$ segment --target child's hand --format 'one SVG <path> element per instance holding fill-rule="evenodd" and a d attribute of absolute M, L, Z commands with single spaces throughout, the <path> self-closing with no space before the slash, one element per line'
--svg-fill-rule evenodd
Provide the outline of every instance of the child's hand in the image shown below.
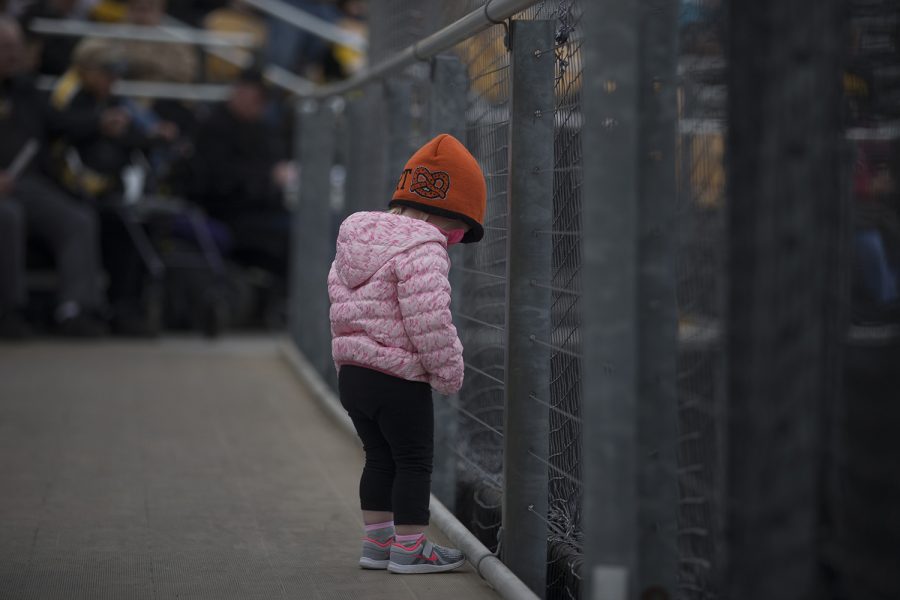
<path fill-rule="evenodd" d="M 131 118 L 127 111 L 118 107 L 113 107 L 103 111 L 100 116 L 100 129 L 102 133 L 108 137 L 116 138 L 122 136 L 126 131 L 131 122 Z"/>
<path fill-rule="evenodd" d="M 274 165 L 271 175 L 272 179 L 280 188 L 284 189 L 294 183 L 298 175 L 296 165 L 290 161 L 280 161 Z"/>
<path fill-rule="evenodd" d="M 172 122 L 166 121 L 162 121 L 157 124 L 152 131 L 152 135 L 167 142 L 172 142 L 176 140 L 180 133 L 178 126 Z"/>

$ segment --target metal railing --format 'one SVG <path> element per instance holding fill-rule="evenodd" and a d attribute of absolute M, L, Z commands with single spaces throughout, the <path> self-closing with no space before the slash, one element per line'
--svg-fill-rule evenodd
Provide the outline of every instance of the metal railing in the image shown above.
<path fill-rule="evenodd" d="M 386 77 L 418 62 L 425 61 L 490 27 L 497 25 L 534 3 L 533 0 L 488 0 L 483 7 L 473 11 L 436 32 L 395 53 L 390 57 L 366 68 L 352 77 L 342 82 L 323 87 L 315 92 L 314 97 L 321 98 L 343 94 L 356 89 L 375 79 Z"/>
<path fill-rule="evenodd" d="M 150 26 L 130 24 L 115 24 L 93 23 L 71 20 L 61 20 L 37 18 L 30 25 L 30 30 L 40 34 L 75 37 L 89 37 L 101 39 L 130 40 L 150 41 L 161 43 L 174 43 L 198 45 L 208 47 L 252 47 L 257 44 L 252 35 L 241 33 L 215 33 L 188 27 Z"/>
<path fill-rule="evenodd" d="M 157 99 L 168 99 L 205 102 L 221 102 L 227 99 L 231 87 L 223 84 L 189 84 L 132 80 L 116 81 L 112 87 L 112 94 L 127 97 Z M 49 92 L 55 88 L 58 82 L 58 78 L 51 76 L 39 76 L 36 81 L 38 89 Z"/>
<path fill-rule="evenodd" d="M 241 33 L 214 33 L 191 27 L 170 16 L 164 16 L 162 24 L 150 26 L 127 24 L 108 24 L 39 18 L 30 23 L 30 31 L 49 36 L 87 37 L 118 40 L 140 40 L 163 44 L 187 44 L 199 46 L 208 53 L 230 64 L 242 69 L 252 66 L 254 62 L 253 56 L 240 50 L 254 47 L 256 43 L 252 36 Z M 117 82 L 113 90 L 114 94 L 124 96 L 218 102 L 227 98 L 227 88 L 211 84 L 196 84 L 126 80 Z M 263 76 L 270 83 L 287 92 L 298 96 L 311 93 L 316 87 L 312 82 L 277 65 L 269 64 L 263 70 Z M 44 77 L 40 84 L 43 89 L 52 89 L 53 81 Z"/>
<path fill-rule="evenodd" d="M 343 45 L 358 51 L 365 51 L 367 44 L 365 39 L 359 35 L 345 30 L 327 21 L 279 0 L 245 0 L 246 4 L 255 8 L 266 14 L 284 21 L 304 31 L 331 42 Z"/>

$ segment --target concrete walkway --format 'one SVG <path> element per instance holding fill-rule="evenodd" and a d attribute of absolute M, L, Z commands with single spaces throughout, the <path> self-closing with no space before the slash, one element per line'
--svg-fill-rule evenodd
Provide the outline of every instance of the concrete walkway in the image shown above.
<path fill-rule="evenodd" d="M 460 572 L 437 575 L 401 576 L 358 569 L 356 565 L 361 525 L 356 494 L 362 453 L 307 397 L 301 384 L 278 356 L 275 340 L 237 339 L 214 342 L 175 339 L 155 342 L 79 344 L 39 342 L 21 346 L 0 346 L 0 598 L 37 599 L 213 598 L 218 599 L 485 599 L 498 597 L 468 566 Z"/>

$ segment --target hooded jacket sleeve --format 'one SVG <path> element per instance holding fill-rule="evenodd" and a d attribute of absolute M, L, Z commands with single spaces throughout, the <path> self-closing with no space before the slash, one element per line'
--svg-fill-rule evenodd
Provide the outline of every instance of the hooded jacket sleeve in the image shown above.
<path fill-rule="evenodd" d="M 439 243 L 432 242 L 417 246 L 398 256 L 396 266 L 398 298 L 403 324 L 410 339 L 419 355 L 423 366 L 429 372 L 429 383 L 434 389 L 443 394 L 457 393 L 463 383 L 464 373 L 462 346 L 453 323 L 450 308 L 451 290 L 448 278 L 450 263 L 446 251 Z"/>

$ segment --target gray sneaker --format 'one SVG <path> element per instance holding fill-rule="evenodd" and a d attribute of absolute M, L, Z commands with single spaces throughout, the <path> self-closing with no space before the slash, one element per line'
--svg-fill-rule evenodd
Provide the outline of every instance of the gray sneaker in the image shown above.
<path fill-rule="evenodd" d="M 382 542 L 369 536 L 363 539 L 362 551 L 359 563 L 360 567 L 367 569 L 387 569 L 390 557 L 390 550 L 394 540 L 393 536 Z"/>
<path fill-rule="evenodd" d="M 386 569 L 393 573 L 409 574 L 420 573 L 433 573 L 453 570 L 463 565 L 466 557 L 460 551 L 433 544 L 423 536 L 415 545 L 409 547 L 394 543 L 390 549 L 390 558 Z"/>

